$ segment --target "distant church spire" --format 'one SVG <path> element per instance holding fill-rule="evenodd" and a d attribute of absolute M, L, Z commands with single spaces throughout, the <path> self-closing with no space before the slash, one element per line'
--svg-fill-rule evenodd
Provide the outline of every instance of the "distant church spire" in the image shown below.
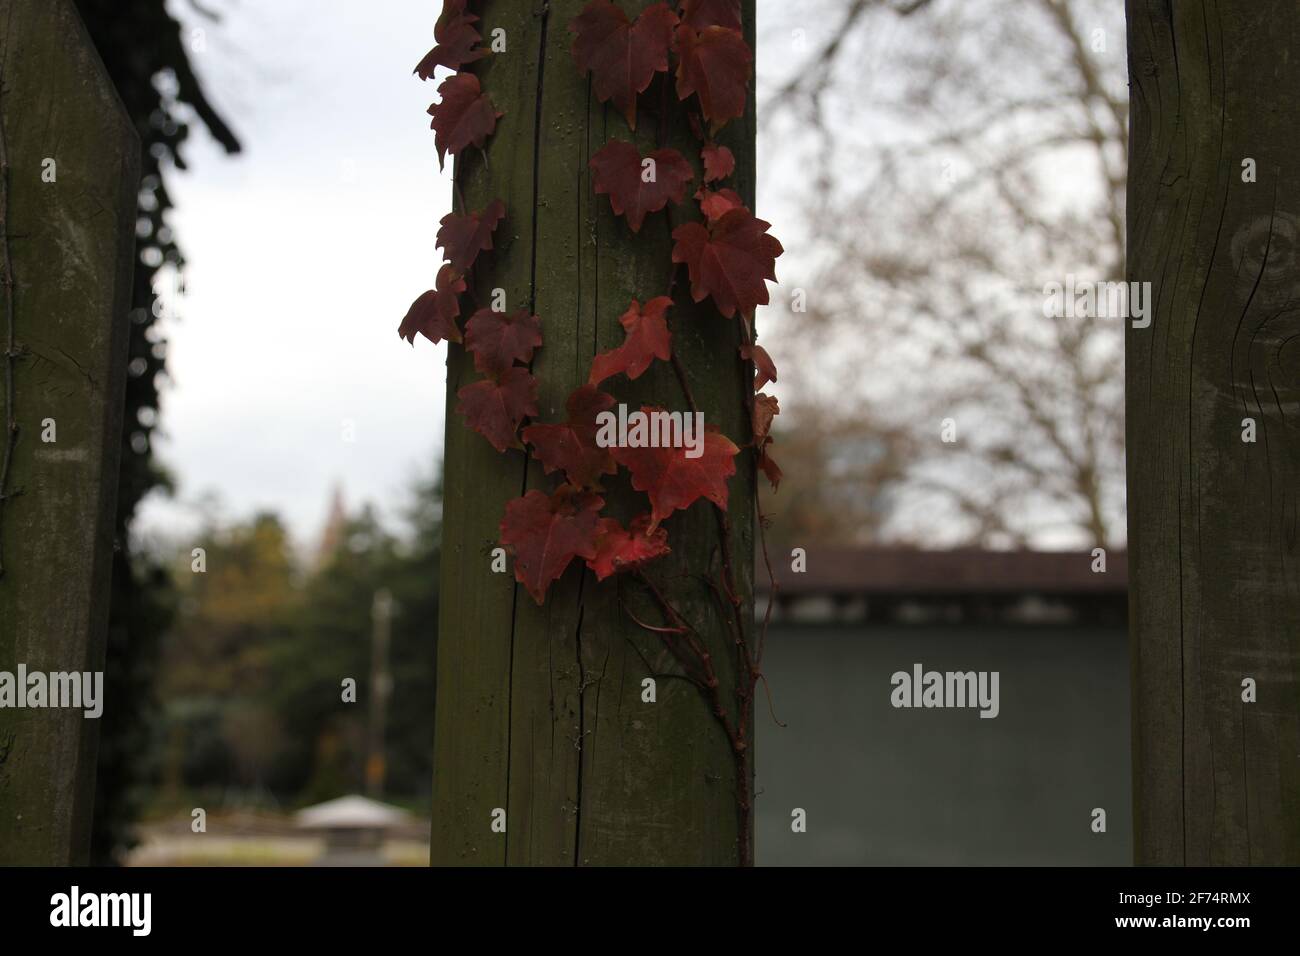
<path fill-rule="evenodd" d="M 348 519 L 341 484 L 336 484 L 333 490 L 328 515 L 322 531 L 316 557 L 317 563 L 323 563 L 335 554 L 342 545 Z"/>

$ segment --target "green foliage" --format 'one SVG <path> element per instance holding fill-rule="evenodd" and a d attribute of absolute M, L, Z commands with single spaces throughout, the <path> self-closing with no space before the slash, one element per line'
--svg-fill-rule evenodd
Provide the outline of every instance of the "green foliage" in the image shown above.
<path fill-rule="evenodd" d="M 386 587 L 394 597 L 389 657 L 392 687 L 386 722 L 387 794 L 408 803 L 427 803 L 431 766 L 440 510 L 439 491 L 431 480 L 414 488 L 399 534 L 387 530 L 369 507 L 347 518 L 326 550 L 306 558 L 297 554 L 277 517 L 265 513 L 243 523 L 211 527 L 204 532 L 206 571 L 194 574 L 188 551 L 177 558 L 180 611 L 165 641 L 158 696 L 167 702 L 163 724 L 168 743 L 160 808 L 177 806 L 183 793 L 214 793 L 221 802 L 310 803 L 362 789 L 367 722 L 369 718 L 372 609 L 376 592 Z M 356 681 L 356 702 L 344 701 L 341 682 L 348 677 Z"/>

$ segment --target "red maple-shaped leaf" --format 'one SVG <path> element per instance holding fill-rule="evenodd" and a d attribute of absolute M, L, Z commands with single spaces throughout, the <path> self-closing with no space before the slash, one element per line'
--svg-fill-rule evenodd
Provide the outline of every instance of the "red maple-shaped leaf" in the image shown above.
<path fill-rule="evenodd" d="M 473 24 L 479 20 L 478 16 L 468 13 L 463 1 L 458 3 L 446 3 L 434 29 L 435 47 L 426 54 L 414 70 L 422 80 L 428 80 L 439 65 L 452 70 L 459 70 L 463 65 L 477 60 L 487 55 L 488 50 L 476 47 L 482 38 Z"/>
<path fill-rule="evenodd" d="M 760 447 L 770 440 L 769 436 L 773 420 L 779 413 L 779 403 L 775 397 L 760 393 L 755 396 L 751 417 L 753 440 L 755 447 Z"/>
<path fill-rule="evenodd" d="M 663 209 L 669 201 L 679 204 L 685 196 L 687 185 L 695 176 L 690 164 L 679 151 L 669 148 L 654 150 L 643 159 L 638 149 L 630 143 L 613 139 L 592 157 L 589 164 L 594 172 L 594 189 L 597 194 L 609 194 L 612 211 L 617 215 L 625 215 L 631 232 L 638 232 L 647 214 Z"/>
<path fill-rule="evenodd" d="M 602 518 L 599 525 L 595 557 L 587 560 L 587 566 L 595 572 L 598 580 L 602 581 L 614 574 L 639 567 L 649 561 L 669 553 L 666 528 L 650 529 L 651 515 L 643 514 L 633 519 L 627 530 L 614 518 Z"/>
<path fill-rule="evenodd" d="M 677 28 L 675 38 L 678 60 L 676 87 L 679 98 L 683 100 L 694 94 L 698 97 L 702 113 L 715 130 L 731 119 L 743 116 L 753 55 L 739 30 L 718 26 L 710 26 L 698 32 L 684 23 Z"/>
<path fill-rule="evenodd" d="M 744 207 L 744 202 L 741 196 L 733 190 L 726 188 L 715 191 L 702 189 L 695 194 L 700 206 L 701 211 L 710 223 L 715 221 L 731 210 Z"/>
<path fill-rule="evenodd" d="M 600 509 L 605 502 L 600 496 L 562 485 L 553 495 L 535 489 L 508 503 L 500 525 L 501 542 L 513 552 L 516 580 L 525 587 L 538 605 L 542 605 L 549 584 L 559 578 L 575 557 L 595 558 Z"/>
<path fill-rule="evenodd" d="M 734 172 L 736 163 L 734 155 L 728 147 L 709 142 L 702 148 L 701 155 L 704 171 L 704 182 L 710 182 L 726 178 Z"/>
<path fill-rule="evenodd" d="M 466 214 L 448 214 L 441 219 L 435 245 L 443 249 L 450 264 L 464 275 L 471 268 L 480 252 L 493 249 L 492 236 L 497 226 L 507 213 L 503 200 L 495 199 L 479 212 Z"/>
<path fill-rule="evenodd" d="M 777 371 L 775 365 L 768 352 L 761 345 L 741 345 L 740 350 L 741 359 L 752 360 L 756 368 L 754 391 L 759 391 L 769 383 L 777 382 Z"/>
<path fill-rule="evenodd" d="M 727 479 L 735 473 L 734 457 L 738 452 L 738 447 L 718 431 L 706 430 L 703 435 L 702 454 L 696 458 L 689 458 L 685 447 L 631 447 L 617 446 L 612 450 L 616 461 L 631 471 L 633 488 L 647 494 L 651 503 L 651 528 L 656 527 L 675 510 L 687 508 L 702 496 L 725 509 L 727 501 Z M 642 411 L 649 414 L 663 410 L 644 406 Z"/>
<path fill-rule="evenodd" d="M 741 7 L 740 0 L 682 0 L 680 7 L 680 14 L 682 21 L 698 31 L 710 26 L 718 26 L 737 30 L 741 30 Z"/>
<path fill-rule="evenodd" d="M 625 342 L 617 348 L 597 355 L 593 359 L 588 382 L 593 386 L 612 376 L 621 373 L 634 380 L 644 373 L 655 358 L 666 361 L 671 358 L 671 336 L 666 319 L 667 310 L 673 305 L 671 297 L 661 296 L 648 301 L 643 307 L 634 299 L 628 309 L 619 319 L 626 333 Z"/>
<path fill-rule="evenodd" d="M 460 312 L 459 295 L 466 290 L 466 283 L 450 265 L 444 264 L 439 271 L 434 289 L 425 292 L 414 301 L 399 326 L 399 336 L 414 345 L 414 337 L 418 332 L 435 344 L 443 340 L 461 342 L 462 338 L 456 319 Z"/>
<path fill-rule="evenodd" d="M 573 391 L 566 402 L 567 422 L 558 424 L 533 424 L 523 430 L 522 439 L 533 447 L 533 454 L 542 464 L 547 475 L 561 469 L 570 484 L 580 488 L 599 489 L 601 475 L 617 473 L 617 467 L 609 449 L 597 446 L 595 439 L 597 430 L 596 415 L 613 407 L 615 399 L 591 385 L 584 385 Z"/>
<path fill-rule="evenodd" d="M 481 434 L 501 453 L 510 447 L 521 448 L 517 435 L 518 426 L 525 417 L 537 415 L 537 381 L 524 367 L 513 367 L 505 370 L 500 376 L 475 382 L 460 389 L 457 394 L 459 399 L 458 412 L 465 417 L 467 425 Z"/>
<path fill-rule="evenodd" d="M 688 264 L 693 299 L 698 302 L 711 295 L 721 314 L 730 318 L 739 308 L 744 314 L 769 301 L 765 280 L 775 281 L 775 259 L 784 252 L 779 241 L 767 233 L 770 224 L 753 216 L 749 210 L 743 207 L 728 211 L 707 227 L 699 223 L 685 223 L 674 230 L 673 261 Z"/>
<path fill-rule="evenodd" d="M 525 308 L 512 313 L 503 313 L 484 308 L 473 313 L 466 326 L 465 346 L 473 354 L 475 366 L 480 372 L 489 375 L 498 375 L 511 368 L 515 361 L 529 362 L 535 348 L 541 345 L 542 339 L 539 319 Z"/>
<path fill-rule="evenodd" d="M 480 148 L 495 129 L 497 119 L 504 115 L 496 110 L 488 96 L 482 91 L 478 78 L 472 74 L 458 73 L 443 81 L 438 90 L 440 101 L 430 106 L 427 111 L 432 118 L 430 126 L 435 131 L 435 143 L 441 167 L 448 152 L 455 156 L 470 145 Z"/>
<path fill-rule="evenodd" d="M 774 418 L 780 413 L 777 398 L 760 393 L 755 396 L 751 417 L 753 444 L 758 451 L 758 463 L 774 489 L 778 488 L 782 475 L 781 469 L 770 456 L 770 447 L 773 442 L 771 435 L 771 429 Z"/>
<path fill-rule="evenodd" d="M 630 22 L 624 11 L 609 0 L 592 0 L 568 25 L 575 35 L 570 51 L 581 73 L 591 73 L 596 95 L 601 102 L 610 101 L 625 117 L 630 128 L 636 129 L 636 96 L 648 87 L 655 73 L 668 71 L 668 54 L 678 17 L 666 3 L 656 3 L 644 9 L 634 22 Z"/>

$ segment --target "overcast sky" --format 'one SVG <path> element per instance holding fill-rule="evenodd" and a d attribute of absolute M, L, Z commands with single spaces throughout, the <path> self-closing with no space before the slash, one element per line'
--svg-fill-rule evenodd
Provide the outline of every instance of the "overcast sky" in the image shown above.
<path fill-rule="evenodd" d="M 175 498 L 155 494 L 145 501 L 140 526 L 145 536 L 182 536 L 200 524 L 203 499 L 219 501 L 224 518 L 242 518 L 261 508 L 283 515 L 301 545 L 314 543 L 334 486 L 341 484 L 350 508 L 371 500 L 392 517 L 413 477 L 434 467 L 440 453 L 444 414 L 445 350 L 420 339 L 414 351 L 396 336 L 396 326 L 413 297 L 430 286 L 440 258 L 433 245 L 437 221 L 450 207 L 450 179 L 439 173 L 426 111 L 436 86 L 412 76 L 412 68 L 431 44 L 438 0 L 405 0 L 372 4 L 278 0 L 273 5 L 223 0 L 223 22 L 214 26 L 199 18 L 189 4 L 172 1 L 168 7 L 190 27 L 205 27 L 204 48 L 191 55 L 208 88 L 243 141 L 244 153 L 230 159 L 198 128 L 184 153 L 191 170 L 168 174 L 176 207 L 172 219 L 188 259 L 185 291 L 163 322 L 173 383 L 164 393 L 158 455 L 179 481 Z M 774 220 L 774 233 L 785 239 L 782 224 L 760 195 L 759 214 Z"/>

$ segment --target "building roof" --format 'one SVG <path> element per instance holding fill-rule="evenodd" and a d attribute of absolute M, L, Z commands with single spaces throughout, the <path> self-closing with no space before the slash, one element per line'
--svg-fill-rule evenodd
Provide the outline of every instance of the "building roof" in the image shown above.
<path fill-rule="evenodd" d="M 403 825 L 409 821 L 410 815 L 399 808 L 358 795 L 348 795 L 309 807 L 297 812 L 294 818 L 299 827 L 318 829 L 338 829 L 385 828 Z"/>
<path fill-rule="evenodd" d="M 924 550 L 901 548 L 824 548 L 813 546 L 806 550 L 806 572 L 792 572 L 790 557 L 773 555 L 773 569 L 781 597 L 820 595 L 850 595 L 912 597 L 1033 594 L 1048 595 L 1122 595 L 1127 589 L 1127 552 L 1110 550 L 1106 556 L 1106 573 L 1092 572 L 1092 552 L 991 551 L 978 549 Z M 767 577 L 760 555 L 756 568 L 756 588 L 762 593 L 767 591 Z"/>

